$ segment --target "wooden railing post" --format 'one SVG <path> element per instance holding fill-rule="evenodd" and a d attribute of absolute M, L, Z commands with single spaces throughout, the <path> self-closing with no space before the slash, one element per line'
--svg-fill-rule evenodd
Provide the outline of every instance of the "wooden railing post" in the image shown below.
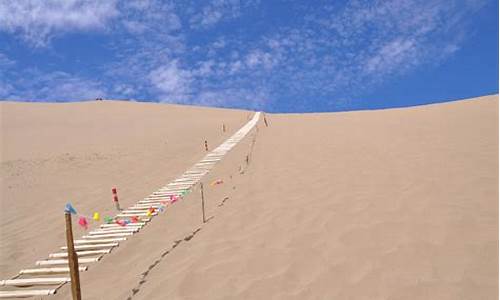
<path fill-rule="evenodd" d="M 71 284 L 72 296 L 73 300 L 81 300 L 81 295 L 79 274 L 78 259 L 77 255 L 75 251 L 74 247 L 71 216 L 71 212 L 65 212 L 66 230 L 66 234 L 68 257 L 68 263 L 70 271 Z"/>
<path fill-rule="evenodd" d="M 205 211 L 204 194 L 203 184 L 204 183 L 200 182 L 201 193 L 202 207 L 202 219 L 204 224 L 206 221 L 205 215 Z"/>

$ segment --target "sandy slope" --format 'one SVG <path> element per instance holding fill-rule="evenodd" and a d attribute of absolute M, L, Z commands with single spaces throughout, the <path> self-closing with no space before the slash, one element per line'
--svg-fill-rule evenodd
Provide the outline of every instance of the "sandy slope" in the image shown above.
<path fill-rule="evenodd" d="M 498 95 L 474 100 L 404 109 L 327 114 L 289 115 L 268 115 L 270 128 L 260 122 L 258 132 L 250 135 L 223 160 L 204 181 L 208 183 L 215 179 L 223 179 L 225 184 L 205 189 L 210 222 L 202 225 L 198 189 L 172 207 L 140 232 L 82 275 L 82 288 L 85 299 L 497 299 L 498 285 Z M 178 155 L 180 161 L 162 177 L 154 163 L 139 168 L 138 156 L 152 155 L 149 149 L 131 151 L 125 165 L 136 170 L 135 176 L 143 176 L 143 182 L 136 183 L 122 163 L 113 170 L 124 172 L 122 179 L 130 187 L 126 192 L 132 200 L 149 193 L 183 171 L 189 165 L 184 158 L 193 162 L 203 154 L 194 142 L 188 148 L 172 150 L 169 155 Z M 81 198 L 79 205 L 107 199 L 109 182 L 95 198 Z M 237 124 L 245 119 L 245 113 L 227 112 Z M 3 222 L 1 227 L 24 233 L 26 229 Z M 58 295 L 46 299 L 68 299 L 68 285 Z M 246 167 L 245 156 L 250 153 L 250 165 Z M 109 146 L 96 143 L 104 152 Z M 59 186 L 69 188 L 69 182 L 61 182 Z M 76 190 L 85 189 L 83 180 Z M 222 111 L 204 110 L 215 114 Z M 49 207 L 40 209 L 47 214 Z"/>
<path fill-rule="evenodd" d="M 498 96 L 474 100 L 404 109 L 354 113 L 270 116 L 271 128 L 260 128 L 250 169 L 219 189 L 210 199 L 220 200 L 225 192 L 230 198 L 224 206 L 213 210 L 214 218 L 188 242 L 183 242 L 152 268 L 134 299 L 498 299 Z M 227 164 L 215 172 L 222 176 L 234 169 Z"/>
<path fill-rule="evenodd" d="M 93 102 L 61 104 L 0 103 L 1 117 L 1 162 L 0 243 L 0 280 L 12 276 L 22 268 L 31 267 L 36 260 L 44 258 L 64 243 L 64 218 L 62 213 L 65 202 L 70 201 L 83 212 L 89 214 L 96 210 L 102 213 L 114 213 L 111 198 L 111 188 L 116 185 L 122 205 L 129 205 L 146 196 L 180 174 L 204 155 L 204 140 L 208 139 L 211 147 L 222 142 L 230 133 L 222 134 L 221 126 L 224 121 L 229 130 L 234 131 L 246 122 L 248 112 L 232 110 L 198 108 L 183 106 L 125 102 Z"/>

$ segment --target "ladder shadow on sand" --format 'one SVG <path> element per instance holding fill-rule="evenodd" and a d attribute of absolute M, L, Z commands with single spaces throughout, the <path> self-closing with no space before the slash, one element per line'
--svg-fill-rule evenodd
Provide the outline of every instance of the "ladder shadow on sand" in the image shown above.
<path fill-rule="evenodd" d="M 178 240 L 174 241 L 172 246 L 166 250 L 161 253 L 159 258 L 154 261 L 151 265 L 149 265 L 147 270 L 141 273 L 141 278 L 138 283 L 131 291 L 132 295 L 127 298 L 127 300 L 132 300 L 135 295 L 139 292 L 143 284 L 147 282 L 147 278 L 152 270 L 158 266 L 166 256 L 170 253 L 183 242 L 188 242 L 195 237 L 196 234 L 202 230 L 203 226 L 201 226 L 183 238 Z M 224 206 L 229 197 L 225 197 L 218 206 L 219 207 Z M 216 216 L 212 215 L 206 220 L 204 224 L 206 224 Z"/>
<path fill-rule="evenodd" d="M 131 300 L 139 292 L 142 285 L 147 282 L 147 278 L 152 270 L 157 267 L 164 258 L 183 242 L 189 242 L 200 230 L 201 232 L 202 227 L 199 227 L 191 233 L 181 239 L 174 241 L 172 246 L 166 250 L 163 251 L 158 259 L 155 260 L 152 264 L 148 266 L 148 269 L 141 274 L 141 278 L 138 283 L 131 291 L 132 295 L 127 298 L 127 300 Z M 212 215 L 207 221 L 207 222 L 214 217 Z"/>

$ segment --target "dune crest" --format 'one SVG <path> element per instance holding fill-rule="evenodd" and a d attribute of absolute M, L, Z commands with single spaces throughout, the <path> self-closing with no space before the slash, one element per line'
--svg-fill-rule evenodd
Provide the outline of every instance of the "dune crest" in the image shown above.
<path fill-rule="evenodd" d="M 267 114 L 267 126 L 261 118 L 255 131 L 238 144 L 204 179 L 208 223 L 202 223 L 199 190 L 194 190 L 162 218 L 157 218 L 140 233 L 81 277 L 84 299 L 432 299 L 496 299 L 498 294 L 498 94 L 469 100 L 401 109 L 318 114 Z M 32 241 L 45 250 L 64 233 L 47 240 L 36 237 L 58 230 L 60 223 L 41 228 L 29 215 L 59 220 L 59 206 L 69 197 L 78 198 L 80 206 L 91 208 L 111 197 L 108 190 L 113 181 L 121 180 L 125 201 L 133 201 L 148 194 L 170 178 L 174 177 L 204 154 L 203 136 L 215 147 L 228 136 L 221 133 L 221 119 L 233 132 L 247 121 L 249 112 L 164 106 L 163 110 L 133 107 L 121 102 L 103 117 L 99 108 L 82 106 L 75 110 L 96 112 L 85 122 L 97 125 L 92 127 L 74 125 L 64 128 L 49 123 L 61 124 L 64 118 L 45 107 L 39 119 L 35 117 L 39 112 L 26 103 L 33 124 L 46 129 L 51 145 L 36 146 L 54 157 L 47 161 L 30 149 L 16 150 L 14 141 L 2 166 L 13 164 L 6 183 L 13 187 L 2 195 L 2 207 L 15 207 L 13 215 L 2 219 L 2 250 L 2 269 L 13 270 L 36 254 Z M 22 116 L 27 112 L 21 108 L 3 125 L 12 132 L 4 138 L 14 140 L 33 131 Z M 67 180 L 56 184 L 57 191 L 79 190 L 27 214 L 26 210 L 34 204 L 33 199 L 53 199 L 54 191 L 41 189 L 48 182 L 56 182 L 62 173 Z M 95 144 L 73 140 L 62 142 L 68 150 L 59 151 L 54 145 L 61 133 L 73 131 L 76 126 L 79 134 Z M 114 153 L 97 130 L 105 122 L 120 141 Z M 67 299 L 70 290 L 66 286 L 57 294 L 46 299 Z M 145 124 L 135 124 L 138 113 L 151 130 L 140 134 Z M 29 173 L 33 165 L 46 173 Z M 24 192 L 20 188 L 24 182 L 32 182 Z M 167 135 L 169 147 L 159 143 Z M 41 181 L 40 174 L 54 174 Z M 179 141 L 179 145 L 171 146 L 170 139 Z M 3 111 L 18 109 L 2 105 Z M 93 176 L 106 178 L 102 184 Z M 110 114 L 117 117 L 106 123 Z M 51 141 L 50 133 L 58 129 Z M 89 180 L 92 187 L 84 187 Z"/>

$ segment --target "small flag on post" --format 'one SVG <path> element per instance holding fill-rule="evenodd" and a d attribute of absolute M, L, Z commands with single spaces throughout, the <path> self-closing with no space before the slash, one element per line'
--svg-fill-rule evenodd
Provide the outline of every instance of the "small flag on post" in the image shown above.
<path fill-rule="evenodd" d="M 82 216 L 80 217 L 78 222 L 80 226 L 84 228 L 86 231 L 88 228 L 88 222 L 86 218 Z"/>
<path fill-rule="evenodd" d="M 77 214 L 76 210 L 72 205 L 72 204 L 68 202 L 65 207 L 65 212 L 72 214 Z"/>
<path fill-rule="evenodd" d="M 222 179 L 218 179 L 214 181 L 211 183 L 211 187 L 212 186 L 218 185 L 223 183 L 223 180 Z"/>

